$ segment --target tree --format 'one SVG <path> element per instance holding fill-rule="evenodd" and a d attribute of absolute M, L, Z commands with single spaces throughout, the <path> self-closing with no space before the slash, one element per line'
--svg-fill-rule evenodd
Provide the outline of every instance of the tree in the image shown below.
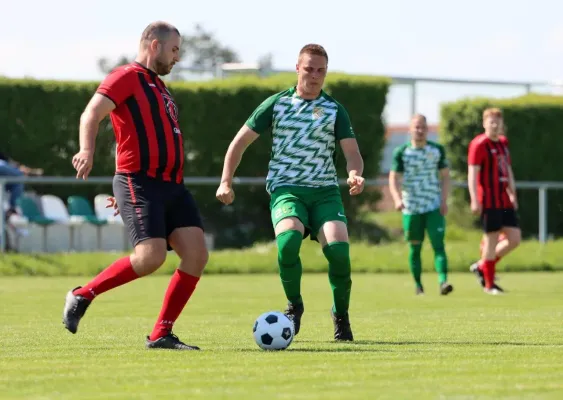
<path fill-rule="evenodd" d="M 213 33 L 205 30 L 200 24 L 195 26 L 195 33 L 187 35 L 182 35 L 182 43 L 180 51 L 180 57 L 181 63 L 191 68 L 206 70 L 213 70 L 219 65 L 223 63 L 240 62 L 239 55 L 231 48 L 220 43 L 215 37 Z M 121 55 L 115 63 L 111 63 L 107 58 L 102 58 L 98 60 L 98 66 L 101 72 L 106 74 L 118 66 L 127 64 L 133 61 L 135 57 Z M 178 71 L 173 71 L 172 79 L 177 78 Z"/>

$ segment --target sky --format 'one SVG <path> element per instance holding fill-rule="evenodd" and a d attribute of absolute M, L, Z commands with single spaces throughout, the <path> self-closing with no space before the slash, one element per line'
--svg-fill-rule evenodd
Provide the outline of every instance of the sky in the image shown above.
<path fill-rule="evenodd" d="M 11 77 L 33 77 L 39 79 L 82 80 L 101 80 L 103 76 L 98 69 L 97 60 L 101 57 L 116 59 L 120 54 L 135 55 L 140 33 L 153 20 L 164 20 L 177 26 L 182 33 L 190 34 L 198 23 L 237 52 L 244 62 L 256 62 L 260 56 L 272 52 L 275 69 L 293 70 L 299 49 L 306 43 L 321 43 L 327 50 L 330 58 L 329 71 L 391 76 L 422 77 L 550 83 L 563 80 L 563 2 L 540 0 L 475 0 L 462 2 L 442 0 L 374 0 L 370 3 L 359 0 L 302 2 L 291 0 L 268 2 L 264 0 L 212 1 L 169 0 L 165 2 L 139 0 L 108 0 L 88 1 L 52 0 L 48 2 L 21 0 L 0 0 L 0 75 Z M 416 111 L 426 114 L 431 122 L 438 122 L 440 104 L 468 96 L 512 97 L 524 94 L 521 86 L 502 87 L 491 85 L 431 84 L 422 83 L 417 86 Z M 389 123 L 407 123 L 410 115 L 410 92 L 407 86 L 393 85 L 389 94 L 386 118 Z M 550 93 L 563 93 L 559 87 L 538 84 L 533 90 Z"/>

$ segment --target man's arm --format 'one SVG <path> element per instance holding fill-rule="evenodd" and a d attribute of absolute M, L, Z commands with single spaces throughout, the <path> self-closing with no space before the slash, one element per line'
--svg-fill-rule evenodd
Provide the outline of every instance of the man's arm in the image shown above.
<path fill-rule="evenodd" d="M 440 153 L 440 158 L 438 164 L 439 174 L 441 182 L 441 208 L 444 215 L 447 211 L 447 202 L 450 190 L 450 178 L 449 163 L 446 156 L 446 152 L 445 147 L 441 146 L 439 147 Z"/>
<path fill-rule="evenodd" d="M 357 141 L 355 138 L 347 138 L 340 140 L 340 145 L 346 160 L 347 164 L 347 171 L 349 176 L 363 176 L 364 163 L 361 155 Z"/>
<path fill-rule="evenodd" d="M 93 165 L 93 157 L 95 150 L 95 143 L 98 132 L 100 122 L 113 110 L 121 104 L 132 95 L 134 86 L 132 80 L 133 75 L 129 72 L 127 68 L 117 68 L 104 79 L 86 107 L 80 118 L 79 137 L 79 151 L 73 158 L 72 162 L 74 167 L 77 171 L 77 178 L 87 179 Z"/>
<path fill-rule="evenodd" d="M 476 213 L 480 211 L 480 205 L 477 197 L 478 177 L 484 157 L 484 149 L 481 142 L 472 141 L 469 146 L 468 153 L 468 173 L 467 180 L 470 197 L 472 211 Z"/>
<path fill-rule="evenodd" d="M 395 209 L 399 210 L 403 210 L 402 196 L 402 192 L 401 183 L 404 171 L 403 152 L 403 147 L 399 147 L 394 149 L 392 156 L 392 161 L 389 174 L 389 187 L 390 193 L 394 201 Z"/>
<path fill-rule="evenodd" d="M 471 165 L 471 163 L 468 167 L 468 187 L 471 201 L 473 204 L 477 202 L 477 183 L 478 175 L 480 170 L 480 166 L 478 165 Z"/>
<path fill-rule="evenodd" d="M 508 168 L 508 172 L 509 178 L 508 187 L 507 189 L 511 195 L 516 196 L 516 190 L 515 179 L 513 171 L 511 166 L 509 164 Z"/>
<path fill-rule="evenodd" d="M 402 174 L 392 169 L 389 173 L 389 189 L 395 205 L 402 203 L 401 190 L 401 184 L 400 182 L 402 178 Z"/>
<path fill-rule="evenodd" d="M 80 151 L 94 153 L 96 137 L 98 133 L 99 125 L 104 118 L 115 108 L 114 102 L 107 97 L 96 92 L 86 107 L 80 118 L 79 139 Z"/>
<path fill-rule="evenodd" d="M 518 203 L 516 191 L 516 187 L 514 174 L 511 166 L 509 164 L 508 166 L 508 170 L 509 180 L 507 190 L 510 200 L 512 203 L 515 209 L 519 208 L 518 207 Z"/>
<path fill-rule="evenodd" d="M 441 203 L 442 207 L 446 207 L 450 189 L 450 173 L 449 168 L 443 168 L 438 172 L 440 173 L 441 183 Z"/>
<path fill-rule="evenodd" d="M 245 125 L 243 125 L 235 137 L 230 144 L 226 153 L 223 168 L 221 180 L 221 184 L 227 184 L 228 186 L 232 186 L 232 181 L 236 170 L 242 158 L 243 154 L 250 144 L 252 144 L 260 135 Z"/>

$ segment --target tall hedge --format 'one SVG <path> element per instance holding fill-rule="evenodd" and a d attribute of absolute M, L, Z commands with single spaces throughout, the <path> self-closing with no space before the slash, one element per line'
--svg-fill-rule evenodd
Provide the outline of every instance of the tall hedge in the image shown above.
<path fill-rule="evenodd" d="M 71 159 L 78 148 L 78 128 L 80 115 L 99 83 L 51 82 L 28 80 L 0 80 L 0 148 L 17 160 L 30 165 L 44 167 L 46 175 L 73 176 Z M 186 153 L 185 176 L 206 177 L 219 177 L 222 170 L 224 155 L 231 140 L 253 110 L 268 96 L 295 84 L 295 75 L 285 74 L 269 78 L 243 77 L 199 83 L 170 83 L 170 89 L 179 107 L 179 119 L 184 136 Z M 215 198 L 216 185 L 190 187 L 200 206 L 208 229 L 217 235 L 217 246 L 245 246 L 255 241 L 272 237 L 268 206 L 269 199 L 263 186 L 235 186 L 236 200 L 233 206 L 223 207 Z M 390 81 L 386 78 L 353 76 L 333 74 L 327 78 L 325 89 L 347 108 L 354 126 L 365 163 L 365 177 L 372 178 L 377 176 L 384 142 L 384 127 L 382 116 Z M 237 176 L 265 177 L 270 154 L 271 137 L 265 134 L 248 149 L 237 171 Z M 113 130 L 107 118 L 102 122 L 98 138 L 92 176 L 111 176 L 115 167 Z M 40 193 L 53 193 L 65 199 L 71 194 L 80 194 L 92 199 L 97 193 L 111 191 L 111 187 L 102 185 L 53 186 L 47 187 L 38 185 L 32 188 Z M 356 210 L 364 204 L 373 203 L 379 196 L 377 190 L 352 199 L 343 189 L 346 209 L 353 223 Z M 346 176 L 344 157 L 339 153 L 337 157 L 340 177 Z"/>
<path fill-rule="evenodd" d="M 463 181 L 467 181 L 467 153 L 469 142 L 478 134 L 483 132 L 482 113 L 487 107 L 500 107 L 503 111 L 509 142 L 514 174 L 517 181 L 563 181 L 563 169 L 560 164 L 563 145 L 559 139 L 563 133 L 563 98 L 558 96 L 536 95 L 527 95 L 511 99 L 465 99 L 443 105 L 441 109 L 440 135 L 448 151 L 454 177 Z M 524 235 L 538 235 L 538 193 L 535 189 L 517 189 L 522 227 Z M 563 202 L 563 193 L 557 190 L 549 190 L 548 195 L 548 224 L 549 232 L 555 235 L 563 235 L 563 214 L 560 207 Z M 463 205 L 468 208 L 468 192 L 463 190 Z"/>

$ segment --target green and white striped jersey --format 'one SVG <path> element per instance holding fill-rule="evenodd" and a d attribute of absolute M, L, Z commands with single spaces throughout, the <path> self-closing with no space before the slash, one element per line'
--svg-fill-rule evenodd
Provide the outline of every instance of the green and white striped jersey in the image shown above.
<path fill-rule="evenodd" d="M 334 158 L 337 141 L 347 138 L 355 138 L 348 114 L 344 107 L 323 91 L 315 100 L 305 100 L 298 96 L 294 87 L 271 96 L 258 106 L 246 122 L 247 126 L 261 135 L 271 128 L 273 142 L 266 184 L 266 189 L 270 194 L 277 188 L 282 186 L 325 187 L 338 184 Z"/>
<path fill-rule="evenodd" d="M 412 146 L 410 142 L 397 147 L 394 151 L 393 155 L 392 170 L 402 174 L 402 195 L 404 207 L 403 212 L 406 214 L 419 214 L 435 210 L 439 208 L 441 203 L 441 187 L 439 174 L 439 170 L 448 167 L 444 146 L 431 141 L 427 141 L 427 144 L 421 148 L 416 148 Z"/>

